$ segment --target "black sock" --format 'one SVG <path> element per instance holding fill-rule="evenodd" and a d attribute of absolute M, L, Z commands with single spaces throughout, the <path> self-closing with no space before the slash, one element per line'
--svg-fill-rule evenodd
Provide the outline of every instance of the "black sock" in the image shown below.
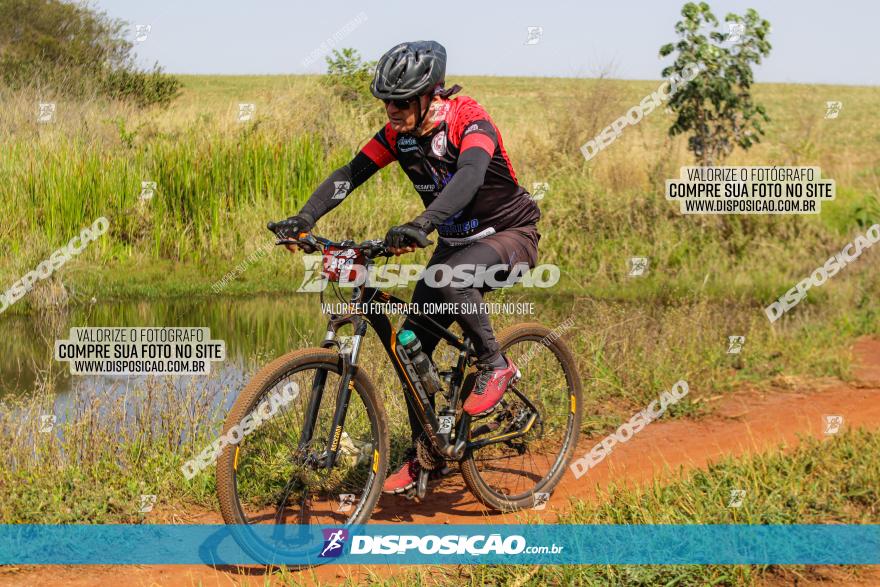
<path fill-rule="evenodd" d="M 493 369 L 501 369 L 505 368 L 509 365 L 506 360 L 499 352 L 495 358 L 487 362 L 492 366 Z"/>

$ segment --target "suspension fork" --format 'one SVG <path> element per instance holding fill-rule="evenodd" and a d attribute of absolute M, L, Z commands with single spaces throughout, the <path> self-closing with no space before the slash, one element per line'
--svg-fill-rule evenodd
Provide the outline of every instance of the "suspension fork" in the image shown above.
<path fill-rule="evenodd" d="M 324 348 L 331 348 L 335 345 L 340 346 L 336 339 L 336 330 L 342 325 L 350 322 L 354 323 L 356 332 L 352 345 L 350 359 L 347 354 L 340 352 L 343 360 L 343 378 L 344 390 L 340 387 L 339 391 L 345 391 L 344 399 L 346 409 L 350 398 L 349 383 L 353 375 L 353 369 L 356 363 L 362 337 L 366 332 L 366 324 L 359 318 L 350 317 L 342 319 L 331 318 L 328 323 L 328 328 L 324 340 L 320 346 Z M 318 369 L 313 378 L 309 402 L 305 412 L 302 433 L 298 448 L 302 450 L 311 442 L 327 379 L 327 370 Z M 343 422 L 345 415 L 345 408 L 341 412 Z M 334 414 L 334 430 L 337 422 Z M 339 403 L 337 403 L 337 413 L 339 413 Z"/>
<path fill-rule="evenodd" d="M 345 419 L 353 390 L 353 377 L 358 367 L 357 362 L 362 339 L 366 333 L 367 327 L 366 321 L 358 317 L 354 317 L 352 321 L 355 331 L 352 341 L 350 352 L 340 352 L 343 363 L 342 375 L 337 390 L 336 404 L 329 438 L 327 440 L 327 447 L 323 454 L 323 466 L 330 469 L 334 466 L 338 453 Z M 311 404 L 307 416 L 308 429 L 312 430 L 317 416 L 318 403 L 313 410 Z"/>

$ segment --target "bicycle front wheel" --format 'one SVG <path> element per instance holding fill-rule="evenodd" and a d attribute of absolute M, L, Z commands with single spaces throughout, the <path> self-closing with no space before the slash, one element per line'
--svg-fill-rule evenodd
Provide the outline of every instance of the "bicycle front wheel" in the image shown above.
<path fill-rule="evenodd" d="M 495 510 L 508 512 L 539 505 L 547 499 L 561 479 L 576 447 L 582 412 L 582 388 L 574 357 L 564 342 L 547 327 L 536 323 L 512 325 L 496 336 L 502 352 L 517 365 L 523 375 L 519 381 L 512 382 L 501 403 L 492 414 L 473 424 L 470 441 L 510 438 L 469 451 L 460 465 L 464 480 L 471 492 L 485 505 Z M 528 430 L 523 436 L 515 435 L 521 430 Z"/>
<path fill-rule="evenodd" d="M 332 430 L 333 418 L 339 398 L 342 362 L 338 354 L 327 349 L 312 348 L 293 352 L 277 359 L 259 371 L 238 397 L 228 415 L 222 432 L 227 436 L 236 425 L 244 433 L 238 444 L 226 446 L 217 461 L 217 491 L 224 521 L 228 524 L 272 524 L 277 526 L 288 525 L 345 525 L 366 523 L 378 500 L 388 464 L 389 438 L 387 419 L 381 400 L 365 372 L 358 368 L 349 388 L 351 392 L 343 428 L 340 432 Z M 337 447 L 338 455 L 332 468 L 327 466 L 327 450 L 330 443 Z"/>

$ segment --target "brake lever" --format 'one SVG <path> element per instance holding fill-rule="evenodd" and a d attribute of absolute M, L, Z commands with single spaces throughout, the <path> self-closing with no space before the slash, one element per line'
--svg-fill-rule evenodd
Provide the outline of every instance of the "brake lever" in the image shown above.
<path fill-rule="evenodd" d="M 388 251 L 384 241 L 378 240 L 374 240 L 372 241 L 366 241 L 360 244 L 359 246 L 369 258 L 382 257 L 389 257 L 393 255 Z"/>
<path fill-rule="evenodd" d="M 298 238 L 293 239 L 291 238 L 284 238 L 276 236 L 277 238 L 276 245 L 294 245 L 301 246 L 304 244 L 316 251 L 321 249 L 320 244 L 315 237 L 311 233 L 303 232 L 298 235 Z"/>

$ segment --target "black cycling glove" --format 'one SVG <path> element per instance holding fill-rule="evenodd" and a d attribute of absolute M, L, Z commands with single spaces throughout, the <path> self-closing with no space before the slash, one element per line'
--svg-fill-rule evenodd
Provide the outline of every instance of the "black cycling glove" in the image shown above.
<path fill-rule="evenodd" d="M 275 223 L 270 222 L 267 226 L 268 229 L 276 234 L 281 239 L 298 239 L 300 234 L 309 232 L 313 226 L 313 223 L 303 215 L 297 215 Z M 313 253 L 316 249 L 309 245 L 302 243 L 298 245 L 307 253 Z"/>
<path fill-rule="evenodd" d="M 421 248 L 427 247 L 434 242 L 427 238 L 427 234 L 432 229 L 429 222 L 422 219 L 417 219 L 406 224 L 393 227 L 389 230 L 385 238 L 386 245 L 393 248 L 404 248 L 413 244 Z"/>

